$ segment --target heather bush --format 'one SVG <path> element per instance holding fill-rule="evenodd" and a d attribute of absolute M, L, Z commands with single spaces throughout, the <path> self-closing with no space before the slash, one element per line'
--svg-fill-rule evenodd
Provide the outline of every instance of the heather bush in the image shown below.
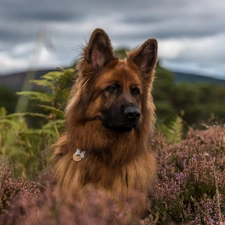
<path fill-rule="evenodd" d="M 11 211 L 13 207 L 13 203 L 15 199 L 19 196 L 21 196 L 21 200 L 24 196 L 29 196 L 30 198 L 34 198 L 38 196 L 40 192 L 39 187 L 38 189 L 37 183 L 33 182 L 27 182 L 23 179 L 22 178 L 14 179 L 12 177 L 12 169 L 9 168 L 4 161 L 2 161 L 2 165 L 0 167 L 0 200 L 0 215 L 5 214 L 8 218 L 8 213 L 10 214 Z"/>
<path fill-rule="evenodd" d="M 176 144 L 167 145 L 161 138 L 153 140 L 153 148 L 157 149 L 158 153 L 159 168 L 158 169 L 158 178 L 155 185 L 154 192 L 151 197 L 152 202 L 154 202 L 154 206 L 152 203 L 152 212 L 159 213 L 159 224 L 167 224 L 168 221 L 174 221 L 180 224 L 218 224 L 223 221 L 225 221 L 225 185 L 224 163 L 225 157 L 225 128 L 220 126 L 214 126 L 202 131 L 195 131 L 191 129 L 188 133 L 186 139 Z"/>
<path fill-rule="evenodd" d="M 0 215 L 0 224 L 9 225 L 41 225 L 39 224 L 46 225 L 52 224 L 65 225 L 63 224 L 72 225 L 80 224 L 91 225 L 126 225 L 131 224 L 135 225 L 142 224 L 155 224 L 152 217 L 147 218 L 145 221 L 141 221 L 133 217 L 130 212 L 134 201 L 139 195 L 135 194 L 128 200 L 126 206 L 126 212 L 120 210 L 118 206 L 104 195 L 104 193 L 101 195 L 98 194 L 98 199 L 95 195 L 95 190 L 89 195 L 86 208 L 82 210 L 79 204 L 79 200 L 68 194 L 67 196 L 58 193 L 54 186 L 47 185 L 46 190 L 37 197 L 32 196 L 32 198 L 25 194 L 23 196 L 19 195 L 14 199 L 13 204 L 8 212 Z"/>

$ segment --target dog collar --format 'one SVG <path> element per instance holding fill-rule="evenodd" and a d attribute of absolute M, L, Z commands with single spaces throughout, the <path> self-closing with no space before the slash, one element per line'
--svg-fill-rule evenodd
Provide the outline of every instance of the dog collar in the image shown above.
<path fill-rule="evenodd" d="M 73 155 L 73 160 L 76 161 L 80 161 L 83 157 L 84 159 L 85 153 L 85 151 L 81 151 L 80 149 L 76 149 L 75 153 Z"/>

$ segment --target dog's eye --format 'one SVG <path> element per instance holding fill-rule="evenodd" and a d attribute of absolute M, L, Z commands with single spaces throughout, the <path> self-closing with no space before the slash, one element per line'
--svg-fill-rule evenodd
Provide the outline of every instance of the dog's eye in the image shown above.
<path fill-rule="evenodd" d="M 140 95 L 140 91 L 139 88 L 133 88 L 131 92 L 133 93 L 131 94 L 135 96 Z"/>
<path fill-rule="evenodd" d="M 111 93 L 113 93 L 115 91 L 116 87 L 115 85 L 111 85 L 107 87 L 106 90 L 107 91 Z"/>

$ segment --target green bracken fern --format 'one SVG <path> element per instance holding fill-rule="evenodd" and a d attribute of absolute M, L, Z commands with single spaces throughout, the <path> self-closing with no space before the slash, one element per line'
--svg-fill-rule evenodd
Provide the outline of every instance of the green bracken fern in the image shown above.
<path fill-rule="evenodd" d="M 177 115 L 174 119 L 168 126 L 164 125 L 162 125 L 160 129 L 161 131 L 165 136 L 167 142 L 170 143 L 175 144 L 180 142 L 182 138 L 183 130 L 183 121 L 181 117 Z"/>
<path fill-rule="evenodd" d="M 40 80 L 30 80 L 35 86 L 35 91 L 23 91 L 16 94 L 27 97 L 31 100 L 36 102 L 38 106 L 42 109 L 41 112 L 21 112 L 7 115 L 5 108 L 0 108 L 0 157 L 6 157 L 12 165 L 15 172 L 15 176 L 21 176 L 25 178 L 31 178 L 47 168 L 49 160 L 48 161 L 50 147 L 59 135 L 59 130 L 64 124 L 64 109 L 69 93 L 69 88 L 75 78 L 76 78 L 74 69 L 71 68 L 67 69 L 61 69 L 58 71 L 47 73 L 46 75 L 42 76 Z M 27 117 L 32 117 L 34 121 L 36 118 L 40 118 L 45 121 L 40 129 L 32 129 L 27 121 Z"/>

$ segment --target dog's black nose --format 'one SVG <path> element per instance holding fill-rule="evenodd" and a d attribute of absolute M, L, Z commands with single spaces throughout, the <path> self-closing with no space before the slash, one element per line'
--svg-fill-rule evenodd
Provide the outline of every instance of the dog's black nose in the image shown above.
<path fill-rule="evenodd" d="M 129 106 L 125 109 L 125 110 L 124 112 L 126 117 L 130 120 L 135 120 L 139 119 L 140 115 L 140 111 L 137 107 Z"/>

